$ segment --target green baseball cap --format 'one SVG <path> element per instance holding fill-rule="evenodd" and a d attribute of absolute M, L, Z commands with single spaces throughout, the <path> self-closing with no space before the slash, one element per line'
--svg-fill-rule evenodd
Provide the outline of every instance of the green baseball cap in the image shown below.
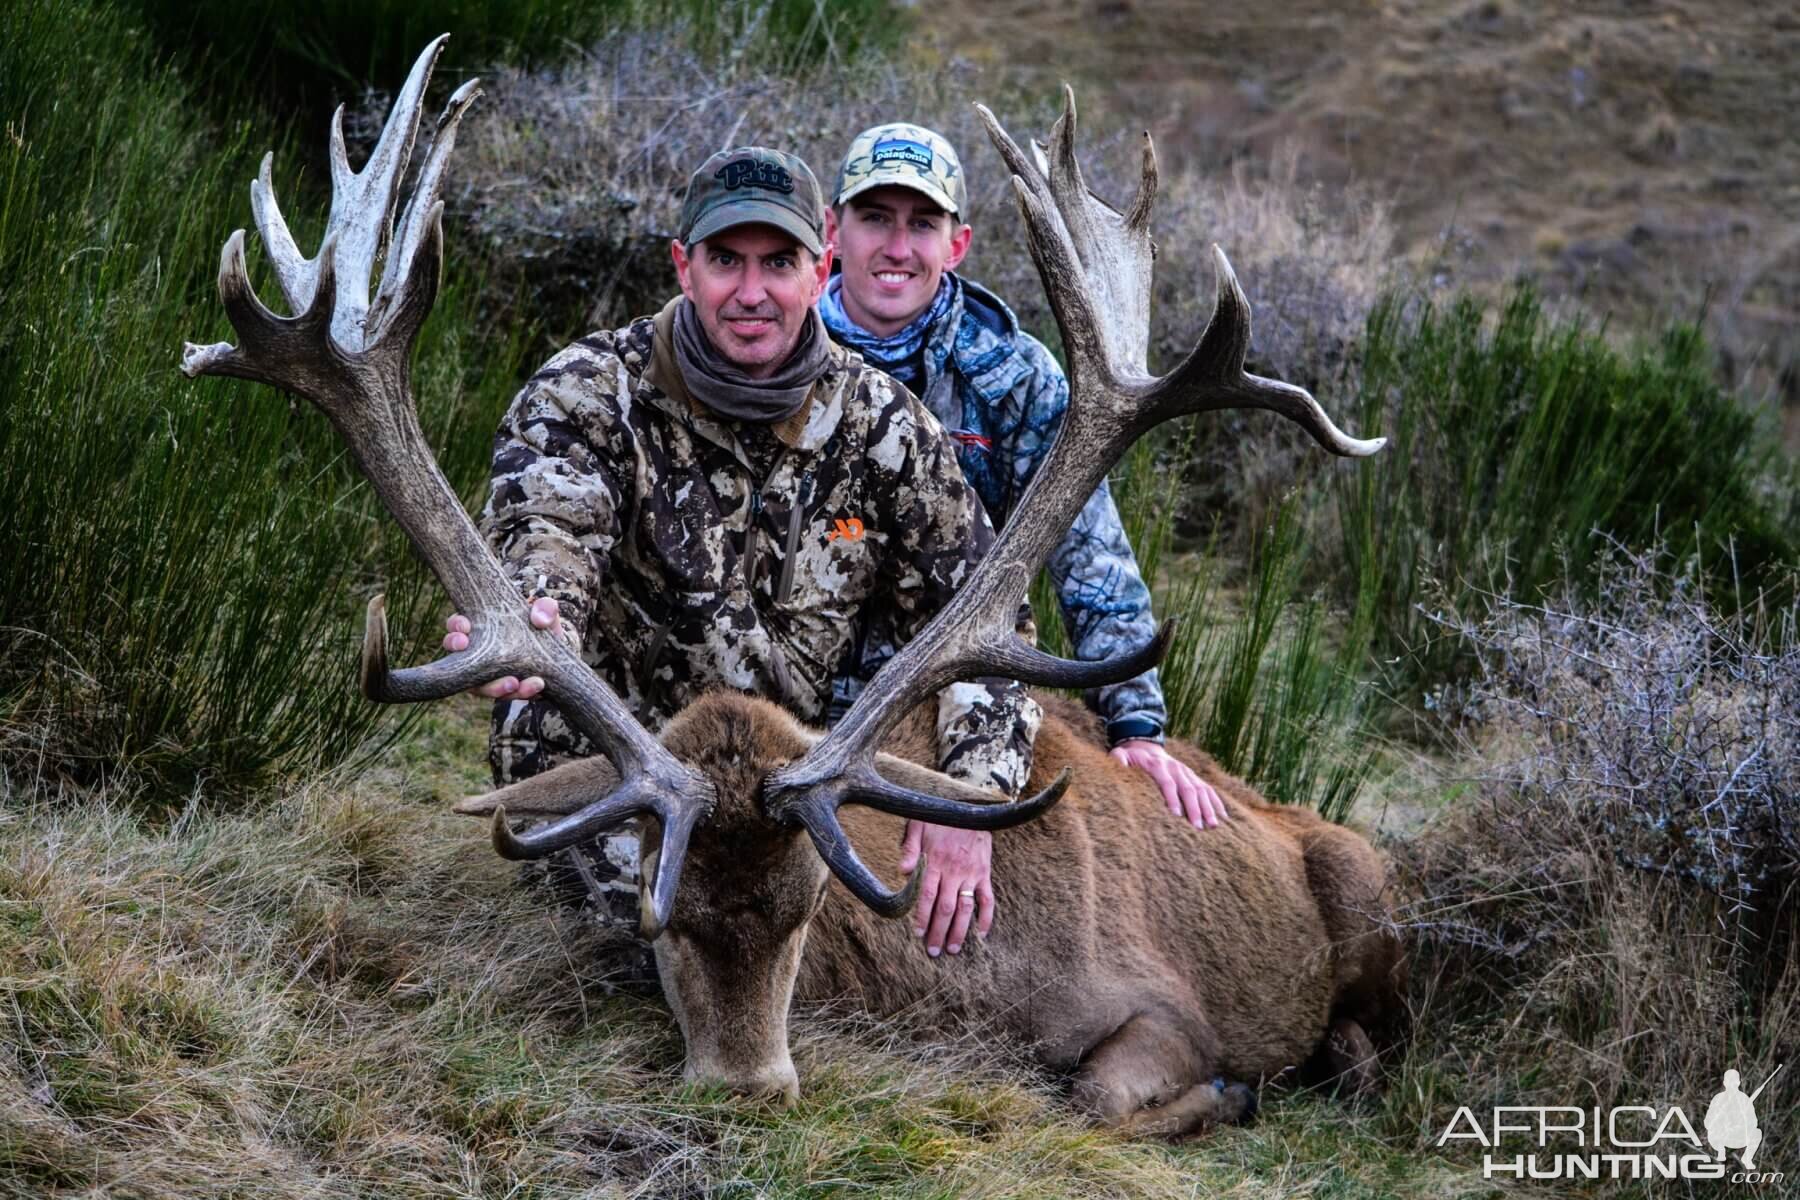
<path fill-rule="evenodd" d="M 950 214 L 960 215 L 966 207 L 966 187 L 960 160 L 948 141 L 934 131 L 907 123 L 889 123 L 865 130 L 853 140 L 839 171 L 833 204 L 841 205 L 858 194 L 879 186 L 902 186 L 920 192 Z"/>
<path fill-rule="evenodd" d="M 749 224 L 768 224 L 790 234 L 815 255 L 823 254 L 824 218 L 820 186 L 811 170 L 800 157 L 761 147 L 740 147 L 713 154 L 690 178 L 679 221 L 678 238 L 686 247 L 734 227 Z"/>

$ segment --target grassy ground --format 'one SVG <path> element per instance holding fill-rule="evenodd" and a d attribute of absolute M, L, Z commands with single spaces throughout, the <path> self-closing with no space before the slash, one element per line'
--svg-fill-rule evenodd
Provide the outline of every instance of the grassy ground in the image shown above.
<path fill-rule="evenodd" d="M 473 822 L 447 815 L 450 800 L 479 786 L 483 718 L 474 704 L 435 709 L 421 733 L 364 780 L 296 789 L 254 815 L 210 811 L 203 796 L 166 825 L 148 826 L 108 795 L 46 796 L 15 786 L 0 814 L 0 1195 L 14 1197 L 758 1195 L 1009 1196 L 1435 1196 L 1482 1193 L 1476 1176 L 1427 1149 L 1427 1130 L 1443 1119 L 1415 1088 L 1358 1107 L 1304 1094 L 1271 1094 L 1256 1124 L 1179 1147 L 1124 1142 L 1078 1125 L 1012 1048 L 970 1035 L 948 1044 L 914 1042 L 902 1028 L 825 1012 L 798 1016 L 794 1051 L 805 1094 L 791 1111 L 760 1108 L 680 1084 L 680 1038 L 660 1000 L 616 993 L 604 976 L 602 936 L 516 883 Z"/>

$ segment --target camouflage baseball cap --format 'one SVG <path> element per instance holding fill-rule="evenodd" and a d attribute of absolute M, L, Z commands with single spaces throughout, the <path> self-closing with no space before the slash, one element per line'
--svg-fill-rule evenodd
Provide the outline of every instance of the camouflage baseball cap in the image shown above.
<path fill-rule="evenodd" d="M 966 189 L 959 157 L 945 138 L 930 129 L 906 123 L 891 123 L 867 129 L 854 139 L 843 162 L 836 182 L 834 205 L 840 205 L 860 193 L 879 186 L 896 185 L 919 191 L 950 214 L 961 214 L 966 206 Z"/>
<path fill-rule="evenodd" d="M 818 181 L 802 158 L 762 147 L 740 147 L 714 154 L 691 175 L 679 222 L 678 240 L 688 246 L 739 225 L 768 224 L 789 233 L 815 255 L 823 253 L 824 217 Z"/>

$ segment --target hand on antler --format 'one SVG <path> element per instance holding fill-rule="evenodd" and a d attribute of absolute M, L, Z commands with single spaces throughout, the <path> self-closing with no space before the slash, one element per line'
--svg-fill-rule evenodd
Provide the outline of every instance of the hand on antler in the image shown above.
<path fill-rule="evenodd" d="M 470 689 L 469 694 L 494 699 L 506 698 L 528 700 L 537 696 L 544 688 L 544 678 L 534 675 L 521 679 L 512 675 L 506 675 Z M 556 599 L 549 597 L 539 597 L 530 603 L 529 620 L 532 627 L 560 635 L 563 631 Z M 446 619 L 447 632 L 442 641 L 443 649 L 456 654 L 468 649 L 473 628 L 469 618 L 459 613 Z"/>

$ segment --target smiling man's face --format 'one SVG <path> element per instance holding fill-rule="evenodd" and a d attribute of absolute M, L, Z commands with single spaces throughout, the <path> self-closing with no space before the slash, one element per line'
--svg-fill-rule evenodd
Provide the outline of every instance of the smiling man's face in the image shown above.
<path fill-rule="evenodd" d="M 692 302 L 709 341 L 721 354 L 752 378 L 768 378 L 787 360 L 799 338 L 828 276 L 831 259 L 830 247 L 817 259 L 790 235 L 770 225 L 752 224 L 729 228 L 687 248 L 675 241 L 672 251 L 683 294 Z"/>
<path fill-rule="evenodd" d="M 843 271 L 843 303 L 846 314 L 861 328 L 884 337 L 899 331 L 922 313 L 934 300 L 943 273 L 960 265 L 968 251 L 973 231 L 920 192 L 898 185 L 877 187 L 856 195 L 829 217 Z"/>

